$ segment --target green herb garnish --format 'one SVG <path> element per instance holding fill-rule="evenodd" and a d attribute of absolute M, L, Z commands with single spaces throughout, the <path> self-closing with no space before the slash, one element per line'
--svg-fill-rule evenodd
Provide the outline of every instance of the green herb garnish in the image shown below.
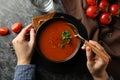
<path fill-rule="evenodd" d="M 62 36 L 62 42 L 63 43 L 59 44 L 60 48 L 61 48 L 70 43 L 72 39 L 72 37 L 69 31 L 67 30 L 63 31 L 65 32 L 62 32 L 61 38 Z"/>

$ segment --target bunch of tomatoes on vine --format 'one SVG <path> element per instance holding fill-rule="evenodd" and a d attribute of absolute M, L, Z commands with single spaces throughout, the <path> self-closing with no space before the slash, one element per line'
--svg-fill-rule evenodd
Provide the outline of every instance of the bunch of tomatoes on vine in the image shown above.
<path fill-rule="evenodd" d="M 120 14 L 120 5 L 116 3 L 112 4 L 109 4 L 111 3 L 107 0 L 87 0 L 87 4 L 89 5 L 87 9 L 86 10 L 86 15 L 90 18 L 95 19 L 93 18 L 98 18 L 100 23 L 101 24 L 106 25 L 110 24 L 112 20 L 112 16 L 119 16 Z"/>

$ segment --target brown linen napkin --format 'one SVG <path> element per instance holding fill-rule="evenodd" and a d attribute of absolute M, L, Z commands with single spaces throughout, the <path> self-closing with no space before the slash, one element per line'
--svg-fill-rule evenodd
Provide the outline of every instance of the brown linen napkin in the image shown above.
<path fill-rule="evenodd" d="M 83 23 L 86 28 L 88 35 L 89 39 L 95 40 L 101 43 L 101 44 L 112 58 L 112 62 L 111 60 L 109 67 L 108 65 L 108 71 L 114 78 L 115 76 L 115 80 L 120 80 L 120 75 L 119 77 L 120 72 L 117 67 L 119 66 L 120 68 L 120 24 L 119 20 L 120 22 L 120 17 L 112 16 L 113 19 L 111 24 L 106 26 L 104 26 L 100 24 L 99 23 L 98 19 L 91 19 L 86 16 L 85 11 L 88 5 L 87 6 L 86 0 L 61 0 L 65 13 L 69 14 L 75 17 L 81 21 Z M 114 0 L 114 1 L 112 0 L 113 3 L 116 3 L 120 5 L 120 0 Z"/>

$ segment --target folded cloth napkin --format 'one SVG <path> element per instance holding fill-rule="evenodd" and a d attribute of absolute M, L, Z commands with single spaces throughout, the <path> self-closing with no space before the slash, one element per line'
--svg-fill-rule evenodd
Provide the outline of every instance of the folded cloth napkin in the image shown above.
<path fill-rule="evenodd" d="M 120 24 L 119 20 L 120 22 L 120 17 L 112 16 L 112 21 L 110 25 L 104 25 L 104 26 L 99 23 L 98 19 L 91 19 L 86 16 L 85 11 L 88 6 L 86 2 L 86 0 L 61 0 L 61 2 L 63 6 L 64 12 L 73 16 L 80 20 L 84 25 L 86 28 L 88 35 L 89 39 L 90 39 L 100 42 L 103 47 L 104 47 L 107 52 L 111 57 L 112 59 L 107 69 L 108 69 L 108 73 L 113 76 L 114 79 L 115 77 L 115 80 L 120 80 L 120 75 L 119 77 L 120 71 L 118 70 L 120 67 Z M 114 0 L 110 1 L 113 2 L 110 4 L 116 3 L 120 5 L 120 0 Z"/>

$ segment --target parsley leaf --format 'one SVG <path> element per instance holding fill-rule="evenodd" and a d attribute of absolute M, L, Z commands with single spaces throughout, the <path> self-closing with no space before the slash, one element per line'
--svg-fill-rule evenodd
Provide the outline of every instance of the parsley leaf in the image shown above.
<path fill-rule="evenodd" d="M 59 44 L 60 48 L 61 48 L 70 43 L 72 39 L 72 37 L 69 31 L 67 30 L 63 31 L 65 32 L 62 32 L 61 38 L 62 36 L 62 42 L 63 43 Z"/>

